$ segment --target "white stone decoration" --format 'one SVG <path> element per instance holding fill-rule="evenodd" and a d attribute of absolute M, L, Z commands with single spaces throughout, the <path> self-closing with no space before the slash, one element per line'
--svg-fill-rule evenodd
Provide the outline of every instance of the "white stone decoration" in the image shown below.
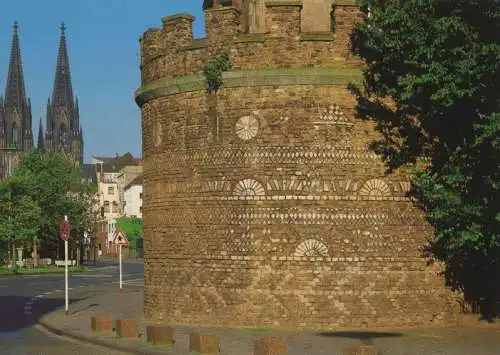
<path fill-rule="evenodd" d="M 298 245 L 299 246 L 295 249 L 294 256 L 301 257 L 328 257 L 328 249 L 326 245 L 320 241 L 316 239 L 309 239 Z"/>
<path fill-rule="evenodd" d="M 255 117 L 251 116 L 244 116 L 239 118 L 235 126 L 235 131 L 238 137 L 243 140 L 247 141 L 253 138 L 257 135 L 259 128 L 259 122 Z"/>
<path fill-rule="evenodd" d="M 359 191 L 360 196 L 386 196 L 390 195 L 390 189 L 388 185 L 383 181 L 379 179 L 372 179 L 363 184 L 363 185 Z"/>
<path fill-rule="evenodd" d="M 156 121 L 155 126 L 154 138 L 155 140 L 155 147 L 159 147 L 161 145 L 163 136 L 163 128 L 160 121 Z"/>
<path fill-rule="evenodd" d="M 239 181 L 235 188 L 234 189 L 234 194 L 240 196 L 263 196 L 265 195 L 265 191 L 262 185 L 257 181 L 253 179 L 246 179 Z"/>
<path fill-rule="evenodd" d="M 326 124 L 330 123 L 337 124 L 347 124 L 352 125 L 352 123 L 349 123 L 347 118 L 344 114 L 339 106 L 335 104 L 336 105 L 331 105 L 326 108 L 318 108 L 317 116 L 313 119 L 314 123 L 319 124 Z"/>

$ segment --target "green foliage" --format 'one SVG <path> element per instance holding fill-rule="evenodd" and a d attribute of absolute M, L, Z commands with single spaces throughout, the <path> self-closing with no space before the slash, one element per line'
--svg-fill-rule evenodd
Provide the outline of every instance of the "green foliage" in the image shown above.
<path fill-rule="evenodd" d="M 13 175 L 11 178 L 0 181 L 0 213 L 3 217 L 0 220 L 0 239 L 16 244 L 20 241 L 24 241 L 32 237 L 37 233 L 41 219 L 41 209 L 31 196 L 33 187 L 30 183 L 29 177 Z"/>
<path fill-rule="evenodd" d="M 500 232 L 499 202 L 500 198 L 500 113 L 500 0 L 475 0 L 451 2 L 435 0 L 363 0 L 364 11 L 370 8 L 370 17 L 356 28 L 352 36 L 354 52 L 367 62 L 363 88 L 352 88 L 358 98 L 358 112 L 361 118 L 373 120 L 382 138 L 372 143 L 372 148 L 383 156 L 392 170 L 408 163 L 414 163 L 424 156 L 430 158 L 430 165 L 415 174 L 413 192 L 435 230 L 436 236 L 427 250 L 432 256 L 446 262 L 446 275 L 451 285 L 465 291 L 466 297 L 487 303 L 500 298 L 498 291 L 500 283 L 494 275 L 500 271 L 498 260 Z"/>
<path fill-rule="evenodd" d="M 129 240 L 134 239 L 139 237 L 143 237 L 143 223 L 142 219 L 135 217 L 124 217 L 116 219 L 116 226 L 123 230 Z"/>
<path fill-rule="evenodd" d="M 357 28 L 353 36 L 353 48 L 366 62 L 364 91 L 358 91 L 362 117 L 375 119 L 378 128 L 384 135 L 384 139 L 375 143 L 374 148 L 386 158 L 392 167 L 415 161 L 421 155 L 432 156 L 434 165 L 438 168 L 456 148 L 472 138 L 473 124 L 479 120 L 480 115 L 487 116 L 498 111 L 498 96 L 500 81 L 492 78 L 498 78 L 500 49 L 498 33 L 500 29 L 499 0 L 482 0 L 460 1 L 451 3 L 437 0 L 366 0 L 371 10 L 371 17 Z M 389 99 L 395 103 L 395 108 L 389 107 L 383 99 Z"/>
<path fill-rule="evenodd" d="M 95 215 L 92 208 L 94 204 L 97 190 L 96 186 L 82 181 L 79 168 L 72 160 L 60 153 L 46 153 L 36 150 L 32 150 L 22 154 L 19 167 L 12 176 L 0 183 L 0 210 L 4 216 L 11 216 L 10 222 L 4 221 L 0 228 L 0 233 L 5 239 L 7 235 L 12 235 L 12 231 L 17 231 L 15 238 L 25 238 L 37 235 L 46 253 L 54 257 L 59 244 L 59 224 L 62 217 L 67 214 L 71 226 L 70 237 L 70 242 L 81 241 L 84 232 L 90 231 Z"/>
<path fill-rule="evenodd" d="M 203 72 L 206 79 L 206 88 L 208 93 L 213 93 L 218 91 L 223 84 L 222 73 L 231 69 L 231 64 L 227 53 L 223 53 L 223 54 L 212 57 L 205 66 Z"/>

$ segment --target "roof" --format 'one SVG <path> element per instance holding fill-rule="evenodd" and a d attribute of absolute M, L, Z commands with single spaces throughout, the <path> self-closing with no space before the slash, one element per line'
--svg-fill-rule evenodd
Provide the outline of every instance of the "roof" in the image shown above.
<path fill-rule="evenodd" d="M 133 156 L 129 151 L 121 156 L 118 155 L 114 157 L 99 157 L 95 156 L 94 158 L 98 160 L 102 161 L 102 163 L 106 165 L 106 164 L 118 166 L 118 165 L 122 166 L 131 165 L 139 165 L 141 160 L 142 159 L 137 159 L 133 157 Z"/>
<path fill-rule="evenodd" d="M 132 186 L 141 186 L 143 183 L 143 175 L 141 174 L 135 178 L 128 184 L 125 187 L 126 190 Z"/>
<path fill-rule="evenodd" d="M 81 167 L 81 176 L 83 179 L 90 180 L 96 182 L 97 180 L 97 175 L 94 166 L 91 164 L 83 164 Z"/>

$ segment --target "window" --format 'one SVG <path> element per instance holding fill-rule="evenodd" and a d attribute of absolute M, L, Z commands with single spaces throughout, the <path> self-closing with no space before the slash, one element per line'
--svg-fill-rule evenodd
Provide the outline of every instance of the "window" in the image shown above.
<path fill-rule="evenodd" d="M 110 205 L 109 201 L 104 201 L 104 211 L 105 213 L 109 213 L 110 211 Z"/>
<path fill-rule="evenodd" d="M 143 211 L 143 207 L 141 205 L 139 209 L 140 213 L 144 212 Z"/>
<path fill-rule="evenodd" d="M 19 143 L 19 134 L 16 122 L 15 121 L 12 125 L 12 142 L 14 145 L 18 145 Z"/>
<path fill-rule="evenodd" d="M 115 213 L 119 212 L 118 203 L 115 201 L 113 201 L 112 206 L 112 211 L 110 212 Z"/>
<path fill-rule="evenodd" d="M 143 197 L 143 193 L 140 193 L 140 198 L 142 201 Z"/>
<path fill-rule="evenodd" d="M 59 143 L 62 145 L 66 145 L 67 142 L 66 141 L 67 137 L 66 132 L 66 126 L 63 124 L 62 123 L 59 127 Z"/>
<path fill-rule="evenodd" d="M 109 186 L 108 189 L 108 195 L 114 195 L 114 188 L 113 186 Z"/>

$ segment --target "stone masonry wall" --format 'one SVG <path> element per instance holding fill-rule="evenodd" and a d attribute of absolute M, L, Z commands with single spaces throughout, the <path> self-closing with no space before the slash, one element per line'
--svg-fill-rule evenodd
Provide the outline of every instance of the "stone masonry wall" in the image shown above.
<path fill-rule="evenodd" d="M 271 6 L 266 8 L 266 23 L 269 27 L 265 34 L 242 34 L 236 14 L 240 11 L 232 7 L 225 7 L 207 10 L 205 17 L 207 38 L 192 40 L 192 16 L 181 15 L 184 21 L 179 22 L 179 16 L 171 16 L 164 19 L 164 29 L 148 29 L 141 38 L 141 68 L 143 85 L 158 79 L 168 77 L 180 77 L 201 72 L 208 59 L 218 53 L 225 52 L 229 54 L 234 69 L 253 69 L 275 67 L 299 67 L 303 66 L 329 68 L 361 68 L 363 62 L 349 54 L 349 35 L 354 24 L 362 18 L 359 10 L 356 6 L 338 5 L 335 12 L 337 24 L 335 34 L 326 32 L 302 32 L 299 36 L 301 6 Z M 286 14 L 291 14 L 290 21 Z M 298 1 L 291 1 L 292 5 Z"/>
<path fill-rule="evenodd" d="M 136 98 L 142 109 L 144 176 L 145 317 L 149 320 L 175 323 L 302 327 L 315 328 L 444 325 L 455 321 L 452 295 L 443 285 L 439 265 L 429 266 L 418 251 L 433 231 L 406 195 L 410 187 L 408 167 L 386 176 L 384 163 L 367 146 L 376 135 L 372 125 L 355 119 L 355 101 L 344 84 L 325 77 L 311 78 L 300 71 L 282 69 L 297 82 L 287 78 L 263 84 L 255 78 L 265 74 L 248 71 L 247 85 L 230 81 L 216 94 L 208 95 L 202 87 L 183 86 L 187 79 L 170 70 L 183 67 L 183 74 L 194 74 L 204 63 L 202 59 L 184 62 L 186 58 L 164 55 L 169 58 L 169 69 L 142 60 L 150 72 Z M 324 58 L 324 64 L 344 71 L 331 55 L 327 63 L 328 44 L 311 42 L 315 55 L 301 53 L 307 47 L 297 38 L 290 37 L 269 59 L 260 54 L 251 55 L 254 44 L 230 43 L 232 59 L 244 68 L 300 65 L 300 61 L 288 61 L 287 46 L 302 58 Z M 214 41 L 214 46 L 202 50 L 215 54 L 221 47 Z M 272 51 L 267 37 L 260 45 Z M 165 78 L 167 71 L 178 79 Z M 355 19 L 358 13 L 351 8 L 350 12 Z M 227 75 L 241 75 L 235 70 Z"/>

